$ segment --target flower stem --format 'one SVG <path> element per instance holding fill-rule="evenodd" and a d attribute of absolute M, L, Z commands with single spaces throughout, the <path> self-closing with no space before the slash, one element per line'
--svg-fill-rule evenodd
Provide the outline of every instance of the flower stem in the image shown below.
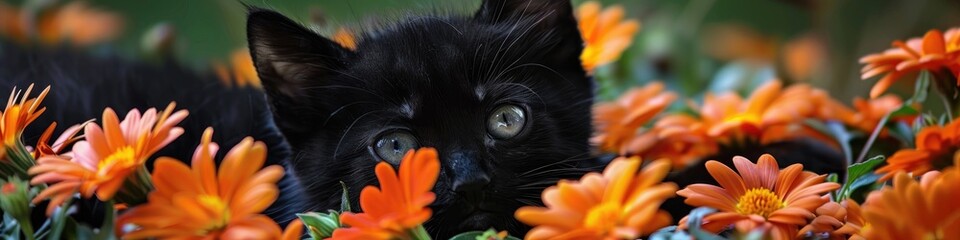
<path fill-rule="evenodd" d="M 411 229 L 409 233 L 413 240 L 430 240 L 432 239 L 423 226 L 424 225 L 418 225 L 415 229 Z"/>
<path fill-rule="evenodd" d="M 960 87 L 956 87 L 957 80 L 949 70 L 944 69 L 940 71 L 930 71 L 933 75 L 936 88 L 944 105 L 946 112 L 951 119 L 956 118 L 958 113 L 960 113 L 960 99 L 958 99 L 958 94 L 960 94 Z"/>

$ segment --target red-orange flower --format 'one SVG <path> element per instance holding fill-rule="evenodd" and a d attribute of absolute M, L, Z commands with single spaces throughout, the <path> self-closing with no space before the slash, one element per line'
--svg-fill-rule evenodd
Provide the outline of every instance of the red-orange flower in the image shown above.
<path fill-rule="evenodd" d="M 903 103 L 902 99 L 894 95 L 888 95 L 870 99 L 865 99 L 858 97 L 853 100 L 853 110 L 847 107 L 841 103 L 833 99 L 828 98 L 817 117 L 824 120 L 836 120 L 866 133 L 872 133 L 880 121 L 885 115 L 901 107 Z M 905 118 L 891 119 L 894 120 L 902 120 L 910 117 Z"/>
<path fill-rule="evenodd" d="M 231 55 L 229 64 L 215 63 L 213 65 L 214 71 L 223 83 L 228 86 L 235 86 L 239 87 L 250 86 L 257 88 L 261 87 L 261 82 L 257 73 L 251 56 L 248 49 L 245 48 L 234 51 Z"/>
<path fill-rule="evenodd" d="M 137 229 L 123 234 L 125 238 L 135 239 L 148 238 L 217 239 L 279 239 L 282 235 L 280 228 L 273 220 L 261 213 L 277 199 L 279 192 L 276 183 L 284 175 L 283 168 L 277 165 L 268 166 L 261 169 L 266 159 L 267 149 L 266 145 L 249 137 L 245 138 L 228 152 L 220 165 L 218 170 L 214 161 L 218 146 L 211 142 L 213 130 L 209 128 L 203 133 L 202 141 L 193 157 L 191 167 L 179 160 L 167 157 L 161 157 L 156 161 L 152 179 L 156 187 L 155 191 L 150 193 L 149 202 L 134 208 L 123 214 L 117 221 L 118 229 L 127 224 L 133 224 Z M 296 225 L 290 231 L 296 231 Z"/>
<path fill-rule="evenodd" d="M 916 149 L 901 149 L 887 159 L 887 165 L 877 169 L 876 173 L 882 175 L 880 180 L 885 181 L 890 179 L 896 174 L 900 172 L 906 172 L 915 175 L 919 175 L 932 170 L 950 165 L 952 159 L 960 149 L 960 121 L 955 120 L 949 123 L 945 126 L 934 125 L 923 128 L 916 137 L 915 142 Z"/>
<path fill-rule="evenodd" d="M 810 233 L 820 236 L 825 233 L 831 239 L 835 239 L 839 240 L 846 239 L 865 239 L 860 234 L 862 228 L 866 226 L 866 222 L 862 214 L 860 205 L 852 200 L 848 199 L 841 203 L 830 201 L 817 208 L 815 212 L 817 216 L 806 226 L 801 229 L 799 233 L 798 238 Z"/>
<path fill-rule="evenodd" d="M 960 196 L 960 170 L 953 168 L 940 172 L 934 171 L 924 174 L 919 181 L 905 173 L 897 174 L 894 178 L 892 187 L 888 186 L 881 190 L 872 192 L 863 206 L 862 211 L 867 224 L 862 230 L 864 238 L 873 240 L 926 239 L 960 239 L 960 205 L 957 200 Z"/>
<path fill-rule="evenodd" d="M 670 217 L 665 211 L 659 210 L 660 203 L 673 196 L 677 188 L 674 183 L 660 183 L 669 171 L 669 160 L 656 160 L 638 172 L 641 162 L 639 158 L 617 158 L 607 166 L 603 173 L 589 173 L 577 181 L 562 180 L 555 186 L 547 188 L 543 193 L 543 199 L 546 207 L 522 207 L 515 212 L 516 219 L 535 227 L 527 234 L 526 239 L 634 239 L 651 233 L 655 230 L 670 223 Z"/>
<path fill-rule="evenodd" d="M 33 201 L 40 201 L 47 198 L 52 198 L 48 213 L 65 200 L 71 197 L 74 192 L 79 191 L 83 197 L 88 198 L 95 194 L 100 199 L 106 201 L 112 199 L 119 190 L 124 195 L 122 201 L 143 198 L 138 194 L 146 194 L 149 186 L 140 186 L 149 182 L 136 182 L 146 177 L 146 170 L 143 165 L 151 155 L 177 138 L 183 133 L 183 129 L 175 126 L 187 116 L 187 110 L 173 111 L 175 104 L 171 103 L 164 111 L 160 112 L 153 108 L 149 109 L 142 114 L 136 109 L 131 110 L 121 122 L 113 109 L 108 108 L 103 112 L 102 127 L 95 123 L 86 124 L 84 131 L 85 140 L 74 144 L 71 156 L 63 155 L 46 156 L 38 159 L 38 164 L 27 172 L 34 176 L 30 184 L 53 184 L 48 188 L 43 190 Z M 135 181 L 137 189 L 120 188 L 128 181 Z"/>
<path fill-rule="evenodd" d="M 374 168 L 381 187 L 367 186 L 360 193 L 360 203 L 363 213 L 353 213 L 347 212 L 342 214 L 340 221 L 349 228 L 336 229 L 333 233 L 333 239 L 409 239 L 416 228 L 431 217 L 431 211 L 427 206 L 435 200 L 435 194 L 431 191 L 437 179 L 439 172 L 439 160 L 436 150 L 432 148 L 424 148 L 408 152 L 400 163 L 399 172 L 395 171 L 389 163 L 381 162 Z"/>
<path fill-rule="evenodd" d="M 824 182 L 826 176 L 804 171 L 802 164 L 794 164 L 781 170 L 773 156 L 766 154 L 759 158 L 758 163 L 754 164 L 744 157 L 734 157 L 733 162 L 739 174 L 721 163 L 711 160 L 706 163 L 707 170 L 716 179 L 720 186 L 705 184 L 692 184 L 676 193 L 686 198 L 685 203 L 697 207 L 710 207 L 720 211 L 709 215 L 704 218 L 703 228 L 709 231 L 718 232 L 732 225 L 739 231 L 745 233 L 758 229 L 764 231 L 774 239 L 791 239 L 797 236 L 799 227 L 807 224 L 809 219 L 815 218 L 814 210 L 828 201 L 822 195 L 840 187 L 838 183 Z M 686 218 L 681 220 L 680 225 L 686 227 Z"/>
<path fill-rule="evenodd" d="M 918 38 L 909 39 L 906 43 L 898 40 L 893 42 L 893 48 L 880 53 L 867 55 L 860 59 L 860 63 L 867 64 L 863 67 L 861 79 L 865 79 L 885 74 L 873 87 L 870 92 L 870 97 L 878 97 L 884 92 L 895 82 L 907 74 L 924 70 L 939 72 L 945 70 L 953 74 L 956 81 L 956 86 L 960 86 L 960 27 L 947 30 L 945 34 L 938 30 L 929 30 L 922 39 Z"/>
<path fill-rule="evenodd" d="M 638 132 L 642 126 L 646 124 L 671 104 L 676 97 L 673 93 L 664 91 L 665 86 L 659 82 L 653 82 L 642 88 L 631 89 L 616 101 L 612 102 L 599 104 L 594 107 L 594 120 L 598 135 L 590 140 L 602 150 L 626 155 L 632 153 L 636 153 L 638 149 L 630 148 L 634 141 L 641 140 L 638 136 Z"/>
<path fill-rule="evenodd" d="M 609 63 L 617 60 L 620 56 L 631 44 L 635 34 L 640 29 L 640 23 L 635 20 L 623 20 L 624 10 L 621 6 L 617 5 L 611 6 L 601 12 L 601 4 L 595 1 L 588 1 L 578 6 L 575 12 L 582 37 L 585 43 L 585 47 L 580 57 L 584 68 L 591 73 L 597 66 Z"/>
<path fill-rule="evenodd" d="M 23 178 L 27 178 L 27 170 L 35 164 L 34 159 L 30 157 L 29 153 L 22 142 L 21 136 L 25 128 L 42 114 L 46 108 L 41 108 L 40 104 L 50 90 L 49 86 L 42 91 L 36 98 L 29 98 L 33 85 L 31 84 L 24 93 L 15 88 L 11 92 L 5 108 L 0 117 L 0 138 L 2 136 L 3 146 L 0 150 L 0 177 L 4 177 L 17 176 Z"/>

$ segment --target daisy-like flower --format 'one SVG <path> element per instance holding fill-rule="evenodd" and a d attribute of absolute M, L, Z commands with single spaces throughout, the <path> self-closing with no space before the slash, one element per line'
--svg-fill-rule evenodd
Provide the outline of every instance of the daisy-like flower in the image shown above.
<path fill-rule="evenodd" d="M 84 128 L 85 140 L 75 143 L 72 150 L 72 156 L 57 155 L 38 158 L 38 165 L 31 168 L 28 173 L 34 176 L 31 180 L 31 184 L 53 184 L 48 188 L 44 189 L 33 201 L 38 202 L 44 199 L 51 198 L 49 213 L 62 202 L 71 197 L 78 190 L 83 197 L 90 198 L 95 194 L 99 200 L 108 201 L 117 196 L 120 203 L 135 204 L 142 202 L 150 189 L 149 175 L 144 165 L 150 156 L 180 136 L 184 130 L 177 126 L 187 115 L 187 110 L 173 111 L 176 104 L 172 103 L 161 113 L 152 107 L 142 114 L 136 109 L 130 111 L 122 122 L 111 108 L 107 108 L 102 114 L 102 127 L 95 123 L 87 124 Z"/>
<path fill-rule="evenodd" d="M 0 174 L 5 178 L 11 176 L 16 176 L 27 179 L 27 169 L 34 165 L 34 160 L 27 150 L 22 142 L 21 137 L 25 128 L 36 119 L 45 111 L 45 107 L 41 108 L 40 105 L 50 89 L 48 85 L 36 98 L 29 98 L 30 94 L 33 89 L 32 83 L 26 90 L 22 92 L 15 87 L 11 92 L 5 108 L 0 117 L 0 137 L 2 137 L 4 148 L 0 153 Z"/>
<path fill-rule="evenodd" d="M 860 233 L 862 228 L 866 226 L 866 222 L 862 214 L 861 208 L 859 204 L 852 200 L 848 199 L 841 203 L 830 201 L 817 208 L 815 212 L 817 216 L 806 226 L 801 229 L 798 237 L 806 236 L 809 233 L 815 236 L 825 236 L 829 239 L 864 239 Z"/>
<path fill-rule="evenodd" d="M 543 193 L 543 199 L 546 207 L 522 207 L 514 214 L 518 220 L 534 227 L 527 235 L 525 239 L 634 239 L 651 233 L 661 227 L 668 225 L 671 221 L 669 214 L 659 209 L 660 203 L 674 196 L 677 186 L 672 183 L 660 183 L 668 172 L 670 164 L 668 160 L 658 160 L 651 163 L 638 172 L 642 161 L 638 158 L 617 158 L 607 166 L 603 173 L 589 173 L 577 181 L 562 180 L 558 185 L 547 188 Z"/>
<path fill-rule="evenodd" d="M 439 161 L 437 151 L 432 148 L 422 148 L 415 151 L 409 151 L 402 160 L 398 172 L 387 162 L 381 162 L 376 166 L 375 171 L 381 187 L 367 186 L 360 193 L 360 203 L 363 213 L 355 213 L 345 212 L 340 217 L 341 223 L 350 227 L 337 229 L 333 233 L 333 239 L 423 239 L 426 234 L 421 225 L 430 218 L 432 212 L 427 206 L 435 200 L 435 194 L 431 191 L 435 184 L 439 173 Z"/>
<path fill-rule="evenodd" d="M 624 9 L 618 5 L 611 6 L 601 12 L 601 6 L 599 2 L 595 1 L 589 1 L 578 6 L 575 12 L 581 34 L 585 44 L 581 57 L 582 65 L 588 72 L 592 72 L 597 66 L 603 65 L 617 60 L 620 56 L 632 43 L 635 33 L 640 29 L 640 23 L 635 20 L 623 20 L 624 14 Z"/>
<path fill-rule="evenodd" d="M 871 193 L 862 208 L 863 214 L 867 224 L 862 230 L 863 236 L 867 239 L 875 240 L 916 239 L 960 239 L 960 204 L 956 204 L 960 196 L 960 172 L 955 167 L 942 172 L 934 171 L 924 174 L 919 181 L 904 172 L 894 176 L 893 185 Z"/>
<path fill-rule="evenodd" d="M 864 132 L 869 133 L 873 132 L 880 121 L 885 115 L 901 107 L 903 103 L 902 99 L 894 95 L 888 95 L 870 99 L 865 99 L 858 97 L 853 100 L 853 110 L 847 107 L 841 103 L 833 99 L 828 99 L 824 104 L 817 117 L 824 120 L 836 120 Z M 905 117 L 891 120 L 905 120 L 913 117 Z"/>
<path fill-rule="evenodd" d="M 149 201 L 128 211 L 118 218 L 118 226 L 133 224 L 137 229 L 123 234 L 125 238 L 135 239 L 150 238 L 218 239 L 279 239 L 282 235 L 280 228 L 275 222 L 261 212 L 271 205 L 277 198 L 279 191 L 276 184 L 284 174 L 282 167 L 275 165 L 262 168 L 266 159 L 267 149 L 266 145 L 251 138 L 245 138 L 228 152 L 217 170 L 214 158 L 218 149 L 217 144 L 211 142 L 213 130 L 209 128 L 203 133 L 201 142 L 192 159 L 192 168 L 176 158 L 161 157 L 156 161 L 152 179 L 156 187 L 155 191 L 150 193 Z"/>
<path fill-rule="evenodd" d="M 946 166 L 950 166 L 953 157 L 960 152 L 960 121 L 955 120 L 944 126 L 935 125 L 926 127 L 921 130 L 915 139 L 915 149 L 903 149 L 899 150 L 887 159 L 887 165 L 877 169 L 876 173 L 881 175 L 880 181 L 885 181 L 890 179 L 899 172 L 905 172 L 915 175 L 920 175 L 928 171 L 940 169 Z"/>
<path fill-rule="evenodd" d="M 739 174 L 721 163 L 713 160 L 707 162 L 706 167 L 712 177 L 718 182 L 719 186 L 704 184 L 692 184 L 676 193 L 686 198 L 684 203 L 696 207 L 710 207 L 720 211 L 704 217 L 703 229 L 716 232 L 732 226 L 739 232 L 747 233 L 758 229 L 764 231 L 774 239 L 791 239 L 797 236 L 799 227 L 806 225 L 809 219 L 815 218 L 814 211 L 828 201 L 823 195 L 840 187 L 838 183 L 824 182 L 826 176 L 804 171 L 802 164 L 794 164 L 781 170 L 773 156 L 766 154 L 761 156 L 756 165 L 744 157 L 735 157 L 733 161 Z M 681 226 L 686 227 L 686 217 L 679 222 Z"/>
<path fill-rule="evenodd" d="M 216 62 L 213 65 L 214 71 L 223 83 L 228 86 L 235 86 L 239 87 L 250 86 L 257 88 L 261 87 L 261 82 L 257 73 L 251 56 L 248 49 L 245 48 L 234 51 L 231 55 L 229 64 L 225 64 Z"/>
<path fill-rule="evenodd" d="M 629 147 L 638 143 L 631 143 L 636 140 L 644 141 L 640 138 L 637 138 L 638 132 L 642 126 L 646 124 L 666 108 L 676 99 L 676 94 L 664 91 L 665 86 L 659 82 L 653 82 L 642 88 L 631 89 L 614 102 L 599 104 L 594 107 L 594 120 L 598 134 L 590 140 L 602 150 L 626 155 L 637 152 Z"/>
<path fill-rule="evenodd" d="M 867 65 L 862 68 L 862 80 L 885 74 L 873 87 L 870 92 L 870 97 L 878 97 L 883 93 L 895 82 L 907 74 L 924 70 L 935 72 L 946 71 L 953 75 L 953 81 L 957 81 L 951 85 L 960 86 L 960 27 L 947 30 L 945 34 L 938 30 L 930 30 L 922 38 L 913 38 L 905 42 L 897 40 L 892 43 L 894 47 L 881 53 L 871 54 L 861 58 L 860 62 Z"/>

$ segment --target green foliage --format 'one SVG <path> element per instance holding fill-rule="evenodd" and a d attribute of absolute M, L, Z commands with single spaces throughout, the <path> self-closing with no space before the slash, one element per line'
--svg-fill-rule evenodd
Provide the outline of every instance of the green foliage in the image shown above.
<path fill-rule="evenodd" d="M 498 235 L 497 231 L 493 229 L 490 229 L 485 231 L 476 231 L 461 233 L 449 239 L 452 240 L 519 240 L 519 238 L 511 236 L 507 236 L 502 238 Z"/>
<path fill-rule="evenodd" d="M 702 230 L 701 227 L 703 223 L 703 218 L 710 214 L 716 212 L 716 210 L 708 207 L 701 207 L 693 210 L 689 214 L 687 223 L 688 227 L 687 231 L 679 230 L 677 226 L 669 226 L 661 229 L 651 234 L 650 239 L 653 240 L 669 240 L 692 239 L 694 238 L 700 240 L 724 240 L 725 238 L 715 234 Z"/>
<path fill-rule="evenodd" d="M 838 202 L 850 197 L 851 192 L 852 192 L 858 188 L 870 184 L 875 183 L 878 177 L 878 176 L 872 173 L 876 167 L 885 162 L 885 156 L 876 156 L 864 162 L 850 165 L 847 169 L 846 176 L 846 180 L 836 196 Z"/>

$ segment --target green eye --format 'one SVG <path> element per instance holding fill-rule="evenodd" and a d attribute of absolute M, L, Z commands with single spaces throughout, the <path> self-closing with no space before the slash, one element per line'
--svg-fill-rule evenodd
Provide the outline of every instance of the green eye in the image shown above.
<path fill-rule="evenodd" d="M 398 165 L 406 153 L 410 150 L 419 148 L 419 143 L 413 135 L 405 131 L 397 131 L 381 136 L 374 145 L 374 150 L 378 157 L 394 165 Z"/>
<path fill-rule="evenodd" d="M 526 125 L 526 113 L 524 109 L 516 105 L 509 105 L 503 105 L 495 109 L 489 116 L 487 123 L 488 132 L 494 137 L 498 139 L 508 139 L 513 137 L 520 133 Z"/>

